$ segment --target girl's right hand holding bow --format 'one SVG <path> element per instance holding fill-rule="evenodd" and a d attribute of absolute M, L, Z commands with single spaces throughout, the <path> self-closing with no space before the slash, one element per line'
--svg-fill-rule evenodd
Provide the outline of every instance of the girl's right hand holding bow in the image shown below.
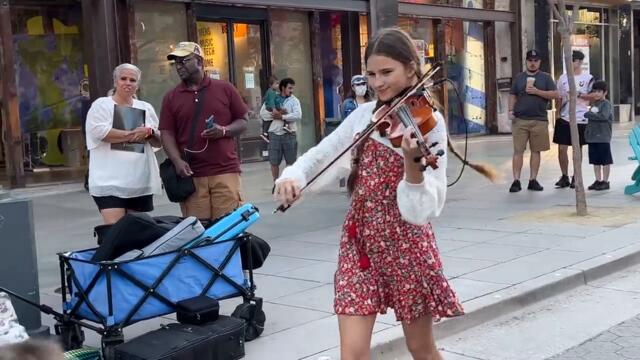
<path fill-rule="evenodd" d="M 276 183 L 274 191 L 274 197 L 277 202 L 282 205 L 287 206 L 292 205 L 300 196 L 301 188 L 295 179 L 282 179 Z"/>

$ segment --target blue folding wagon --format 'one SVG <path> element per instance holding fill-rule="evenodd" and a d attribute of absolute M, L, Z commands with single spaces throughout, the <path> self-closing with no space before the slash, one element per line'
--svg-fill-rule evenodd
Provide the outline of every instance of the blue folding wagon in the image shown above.
<path fill-rule="evenodd" d="M 177 251 L 130 260 L 94 262 L 90 260 L 97 249 L 91 249 L 58 254 L 60 263 L 63 313 L 55 328 L 56 334 L 60 335 L 67 349 L 80 348 L 85 339 L 81 326 L 95 331 L 102 336 L 102 348 L 105 359 L 111 358 L 114 346 L 124 341 L 122 329 L 136 322 L 176 312 L 176 302 L 202 295 L 221 300 L 242 296 L 244 302 L 237 306 L 232 315 L 245 320 L 245 340 L 250 341 L 258 337 L 264 330 L 265 314 L 262 308 L 262 299 L 255 296 L 255 286 L 251 264 L 247 272 L 243 271 L 240 247 L 245 245 L 249 252 L 247 261 L 251 262 L 251 242 L 256 236 L 243 231 L 259 217 L 257 208 L 247 204 L 219 220 L 207 229 L 204 236 Z"/>

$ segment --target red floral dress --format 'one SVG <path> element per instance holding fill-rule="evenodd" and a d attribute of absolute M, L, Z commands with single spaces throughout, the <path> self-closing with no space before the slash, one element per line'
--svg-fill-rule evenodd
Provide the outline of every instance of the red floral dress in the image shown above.
<path fill-rule="evenodd" d="M 356 185 L 353 193 L 351 206 L 344 223 L 340 245 L 338 267 L 335 276 L 335 294 L 334 309 L 337 314 L 360 315 L 384 314 L 389 307 L 394 309 L 397 321 L 412 321 L 430 313 L 436 322 L 443 317 L 463 315 L 463 310 L 455 293 L 448 283 L 442 269 L 442 264 L 430 224 L 419 226 L 410 224 L 402 219 L 397 205 L 396 194 L 397 187 L 404 175 L 403 159 L 395 151 L 373 139 L 367 139 L 360 158 Z"/>

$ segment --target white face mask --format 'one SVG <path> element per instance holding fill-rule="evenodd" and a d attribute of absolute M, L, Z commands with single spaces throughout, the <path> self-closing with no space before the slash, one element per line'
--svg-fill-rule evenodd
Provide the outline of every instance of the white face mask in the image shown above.
<path fill-rule="evenodd" d="M 365 85 L 358 85 L 354 87 L 355 92 L 356 96 L 363 96 L 366 94 L 367 90 L 367 86 Z"/>

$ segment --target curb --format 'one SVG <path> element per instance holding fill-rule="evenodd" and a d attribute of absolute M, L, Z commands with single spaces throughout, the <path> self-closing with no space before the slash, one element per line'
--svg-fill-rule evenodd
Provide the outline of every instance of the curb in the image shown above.
<path fill-rule="evenodd" d="M 48 196 L 65 194 L 82 191 L 85 191 L 83 184 L 83 182 L 72 182 L 68 183 L 62 183 L 53 185 L 39 186 L 20 188 L 8 190 L 10 197 L 19 198 L 25 198 L 30 199 Z"/>
<path fill-rule="evenodd" d="M 522 309 L 535 303 L 588 284 L 593 281 L 640 263 L 640 244 L 634 244 L 596 257 L 522 283 L 462 303 L 467 313 L 463 316 L 444 320 L 434 325 L 434 332 L 437 339 L 442 339 L 454 335 L 502 316 Z M 371 357 L 377 359 L 391 359 L 408 358 L 404 336 L 401 325 L 397 325 L 391 328 L 375 333 L 372 339 Z"/>

